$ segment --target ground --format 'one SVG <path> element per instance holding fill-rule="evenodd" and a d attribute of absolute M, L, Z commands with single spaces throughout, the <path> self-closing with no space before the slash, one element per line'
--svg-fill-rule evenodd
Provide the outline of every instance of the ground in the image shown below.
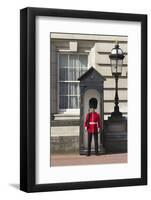
<path fill-rule="evenodd" d="M 59 155 L 60 154 L 52 155 L 51 158 L 51 166 L 63 166 L 80 165 L 97 164 L 104 164 L 121 163 L 127 163 L 128 159 L 127 157 L 127 153 L 123 153 L 119 154 L 106 154 L 97 156 L 93 155 L 92 155 L 89 157 L 88 157 L 84 155 L 73 154 L 69 154 Z"/>

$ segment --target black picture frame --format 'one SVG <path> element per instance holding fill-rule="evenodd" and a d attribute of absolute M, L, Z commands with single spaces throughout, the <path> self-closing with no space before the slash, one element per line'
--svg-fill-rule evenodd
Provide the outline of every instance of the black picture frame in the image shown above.
<path fill-rule="evenodd" d="M 87 189 L 94 188 L 117 187 L 126 186 L 143 185 L 147 185 L 147 15 L 139 14 L 116 13 L 106 12 L 100 12 L 77 10 L 52 9 L 44 8 L 35 8 L 29 7 L 21 10 L 20 13 L 20 190 L 27 192 L 34 192 L 51 191 L 64 190 Z M 37 16 L 46 16 L 63 17 L 74 18 L 95 19 L 124 21 L 137 22 L 141 22 L 141 91 L 141 156 L 141 178 L 137 178 L 114 180 L 106 180 L 82 182 L 59 183 L 41 184 L 36 184 L 35 180 L 36 173 L 35 152 L 36 154 L 35 145 L 36 145 L 35 140 L 35 108 L 35 100 L 36 102 L 35 87 L 36 87 L 35 82 L 36 77 L 35 74 L 36 70 L 35 59 L 35 20 Z"/>

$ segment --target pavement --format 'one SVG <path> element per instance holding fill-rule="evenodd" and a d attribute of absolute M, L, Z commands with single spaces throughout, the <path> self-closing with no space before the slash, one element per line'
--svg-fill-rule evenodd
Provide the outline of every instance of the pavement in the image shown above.
<path fill-rule="evenodd" d="M 51 159 L 51 166 L 63 166 L 80 165 L 98 164 L 105 164 L 122 163 L 126 163 L 128 162 L 128 158 L 127 153 L 122 153 L 120 154 L 107 154 L 101 155 L 95 156 L 97 155 L 92 155 L 88 157 L 84 155 L 74 154 L 65 154 L 61 155 L 61 154 L 52 155 L 50 161 Z"/>

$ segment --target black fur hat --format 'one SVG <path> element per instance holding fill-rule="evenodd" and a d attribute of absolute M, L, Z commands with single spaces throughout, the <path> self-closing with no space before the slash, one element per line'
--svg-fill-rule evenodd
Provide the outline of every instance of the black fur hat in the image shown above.
<path fill-rule="evenodd" d="M 96 98 L 91 98 L 89 101 L 89 108 L 93 108 L 96 109 L 97 108 L 97 104 L 98 102 Z"/>

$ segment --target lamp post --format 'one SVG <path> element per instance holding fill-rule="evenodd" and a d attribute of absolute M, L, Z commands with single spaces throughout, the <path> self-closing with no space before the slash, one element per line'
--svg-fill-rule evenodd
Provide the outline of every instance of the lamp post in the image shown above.
<path fill-rule="evenodd" d="M 104 125 L 104 137 L 103 142 L 104 140 L 104 146 L 106 153 L 114 153 L 112 152 L 119 153 L 126 153 L 127 151 L 127 118 L 122 116 L 122 114 L 119 110 L 119 106 L 118 87 L 118 80 L 122 73 L 122 69 L 123 61 L 124 57 L 125 57 L 122 50 L 119 46 L 118 42 L 116 42 L 115 46 L 111 51 L 111 52 L 109 56 L 111 64 L 111 68 L 112 74 L 115 78 L 115 102 L 114 111 L 112 112 L 110 117 L 108 117 L 108 120 L 105 120 Z"/>
<path fill-rule="evenodd" d="M 115 118 L 115 117 L 117 118 L 122 117 L 122 113 L 119 111 L 119 107 L 118 103 L 119 105 L 118 89 L 118 80 L 122 73 L 122 69 L 123 61 L 124 57 L 125 57 L 122 50 L 119 46 L 118 42 L 116 42 L 115 46 L 111 51 L 110 55 L 109 55 L 111 66 L 112 75 L 115 77 L 115 101 L 114 112 L 111 113 L 111 118 Z"/>

